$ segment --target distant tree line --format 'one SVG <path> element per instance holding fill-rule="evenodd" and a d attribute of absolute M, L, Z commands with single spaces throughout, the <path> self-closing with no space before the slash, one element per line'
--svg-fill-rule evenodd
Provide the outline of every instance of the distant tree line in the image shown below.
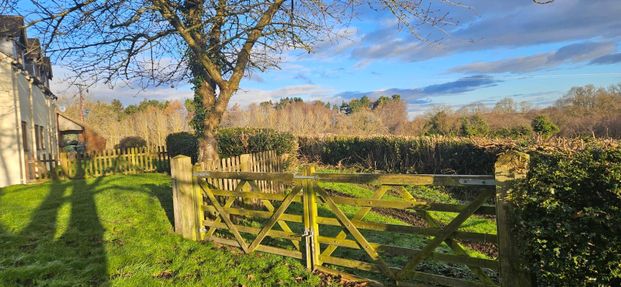
<path fill-rule="evenodd" d="M 552 106 L 544 108 L 536 108 L 529 102 L 517 102 L 511 98 L 504 98 L 491 107 L 481 103 L 473 103 L 456 110 L 446 106 L 436 106 L 424 115 L 408 120 L 406 104 L 399 95 L 383 96 L 373 100 L 366 96 L 346 101 L 338 105 L 319 101 L 305 102 L 300 98 L 284 98 L 277 102 L 266 102 L 251 105 L 244 109 L 237 105 L 231 107 L 225 115 L 222 124 L 229 127 L 242 127 L 269 128 L 304 135 L 338 134 L 355 135 L 378 135 L 385 134 L 414 136 L 419 135 L 471 136 L 482 137 L 504 137 L 515 138 L 535 136 L 547 138 L 554 136 L 573 137 L 606 137 L 621 138 L 621 85 L 605 88 L 599 88 L 590 85 L 571 89 L 567 94 L 555 102 Z"/>
<path fill-rule="evenodd" d="M 510 98 L 504 98 L 491 108 L 478 103 L 467 105 L 457 110 L 440 107 L 424 116 L 415 119 L 412 123 L 418 134 L 429 134 L 471 136 L 504 137 L 516 138 L 534 135 L 544 137 L 558 136 L 567 137 L 604 137 L 621 138 L 621 85 L 614 86 L 607 88 L 597 88 L 591 85 L 580 87 L 575 87 L 549 107 L 538 109 L 526 102 L 518 103 Z"/>
<path fill-rule="evenodd" d="M 358 99 L 353 99 L 340 105 L 332 104 L 319 101 L 305 102 L 300 98 L 284 98 L 275 103 L 270 101 L 251 105 L 243 110 L 239 105 L 235 105 L 228 110 L 223 119 L 222 125 L 228 127 L 239 127 L 270 128 L 282 131 L 291 132 L 295 134 L 345 134 L 360 135 L 383 134 L 403 134 L 408 123 L 406 104 L 397 94 L 390 97 L 382 96 L 376 100 L 372 100 L 366 96 Z"/>
<path fill-rule="evenodd" d="M 98 101 L 84 101 L 84 123 L 106 139 L 106 148 L 131 146 L 135 144 L 129 144 L 143 139 L 145 145 L 156 145 L 161 146 L 165 145 L 166 136 L 171 133 L 191 130 L 188 123 L 188 113 L 185 107 L 178 101 L 143 100 L 140 104 L 124 106 L 117 98 L 110 103 Z M 78 119 L 80 114 L 79 103 L 71 102 L 66 106 L 65 113 L 74 118 Z"/>
<path fill-rule="evenodd" d="M 269 101 L 250 105 L 244 108 L 234 105 L 227 110 L 222 121 L 222 127 L 267 128 L 299 135 L 352 135 L 361 136 L 390 134 L 407 136 L 430 135 L 513 138 L 530 137 L 602 137 L 621 138 L 621 84 L 607 88 L 598 88 L 591 85 L 573 88 L 551 106 L 544 108 L 536 108 L 528 102 L 517 102 L 511 98 L 502 99 L 490 107 L 480 103 L 468 104 L 457 110 L 441 106 L 435 107 L 425 114 L 408 121 L 407 104 L 399 95 L 384 96 L 374 99 L 364 96 L 337 104 L 318 101 L 307 102 L 297 97 L 280 99 L 276 102 Z M 125 106 L 117 99 L 109 103 L 87 101 L 85 105 L 85 122 L 106 139 L 108 148 L 115 147 L 124 137 L 137 136 L 144 139 L 148 145 L 164 145 L 167 134 L 185 131 L 192 132 L 191 121 L 195 112 L 191 99 L 182 104 L 177 101 L 144 100 L 138 104 Z M 70 115 L 79 118 L 79 109 L 77 103 L 70 103 L 65 111 Z"/>

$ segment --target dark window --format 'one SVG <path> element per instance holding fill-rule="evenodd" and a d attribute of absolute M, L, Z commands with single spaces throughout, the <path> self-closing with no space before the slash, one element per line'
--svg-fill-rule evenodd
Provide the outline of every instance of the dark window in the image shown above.
<path fill-rule="evenodd" d="M 41 150 L 45 150 L 46 148 L 46 143 L 45 130 L 43 126 L 40 126 L 40 130 L 41 146 Z"/>
<path fill-rule="evenodd" d="M 43 126 L 39 126 L 38 134 L 39 136 L 39 148 L 40 150 L 44 150 L 45 148 L 45 128 L 44 130 Z"/>
<path fill-rule="evenodd" d="M 28 151 L 28 139 L 27 132 L 28 134 L 27 127 L 27 123 L 23 121 L 21 123 L 22 139 L 23 147 L 24 151 Z"/>
<path fill-rule="evenodd" d="M 40 148 L 40 141 L 39 126 L 35 124 L 34 128 L 35 136 L 35 146 L 38 151 Z"/>

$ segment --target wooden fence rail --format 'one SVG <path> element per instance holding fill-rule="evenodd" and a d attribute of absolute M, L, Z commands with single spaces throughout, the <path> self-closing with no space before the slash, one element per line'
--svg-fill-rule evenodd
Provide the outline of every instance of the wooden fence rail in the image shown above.
<path fill-rule="evenodd" d="M 512 286 L 531 286 L 528 275 L 522 269 L 511 217 L 513 213 L 508 199 L 512 181 L 524 176 L 528 155 L 507 152 L 498 158 L 495 175 L 465 176 L 457 175 L 337 174 L 316 173 L 313 167 L 308 167 L 303 174 L 288 173 L 276 168 L 270 171 L 239 168 L 228 170 L 192 166 L 188 157 L 179 156 L 172 159 L 173 199 L 176 232 L 191 240 L 205 240 L 241 248 L 246 253 L 260 251 L 304 260 L 308 268 L 337 273 L 330 266 L 381 274 L 389 285 L 408 286 Z M 432 202 L 414 197 L 406 188 L 421 185 L 476 187 L 478 192 L 471 201 L 462 203 Z M 414 213 L 427 223 L 423 226 L 406 223 L 381 222 L 368 216 L 376 208 L 387 209 Z M 322 187 L 323 182 L 334 184 L 356 184 L 376 188 L 369 198 L 350 197 L 332 193 Z M 476 214 L 496 217 L 497 234 L 466 231 L 461 227 Z M 430 261 L 448 263 L 447 268 L 457 265 L 465 266 L 474 276 L 470 278 L 452 277 L 421 268 Z M 468 243 L 496 244 L 498 252 L 497 258 L 474 256 L 463 244 L 465 239 Z M 381 242 L 377 234 L 392 234 L 390 238 L 412 237 L 421 238 L 421 246 L 405 246 L 392 242 Z M 436 217 L 438 212 L 451 212 L 454 216 L 447 222 Z M 232 160 L 232 166 L 243 166 L 244 159 Z"/>

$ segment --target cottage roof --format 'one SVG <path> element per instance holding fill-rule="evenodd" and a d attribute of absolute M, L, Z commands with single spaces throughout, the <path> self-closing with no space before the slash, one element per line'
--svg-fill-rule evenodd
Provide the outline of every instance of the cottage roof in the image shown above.
<path fill-rule="evenodd" d="M 0 37 L 19 38 L 19 42 L 25 46 L 26 42 L 26 36 L 24 24 L 24 19 L 22 16 L 8 15 L 0 15 Z"/>
<path fill-rule="evenodd" d="M 85 129 L 85 125 L 81 122 L 70 117 L 60 112 L 57 112 L 58 120 L 58 130 L 61 132 L 81 132 Z"/>

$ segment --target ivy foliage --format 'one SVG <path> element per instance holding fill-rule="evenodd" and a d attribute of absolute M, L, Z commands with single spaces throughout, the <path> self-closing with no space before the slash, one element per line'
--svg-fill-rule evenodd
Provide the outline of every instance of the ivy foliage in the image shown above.
<path fill-rule="evenodd" d="M 531 161 L 531 167 L 527 179 L 520 183 L 514 198 L 520 220 L 518 226 L 525 248 L 524 253 L 536 278 L 538 286 L 621 286 L 621 148 L 603 149 L 591 148 L 571 155 L 563 154 L 534 154 Z"/>

